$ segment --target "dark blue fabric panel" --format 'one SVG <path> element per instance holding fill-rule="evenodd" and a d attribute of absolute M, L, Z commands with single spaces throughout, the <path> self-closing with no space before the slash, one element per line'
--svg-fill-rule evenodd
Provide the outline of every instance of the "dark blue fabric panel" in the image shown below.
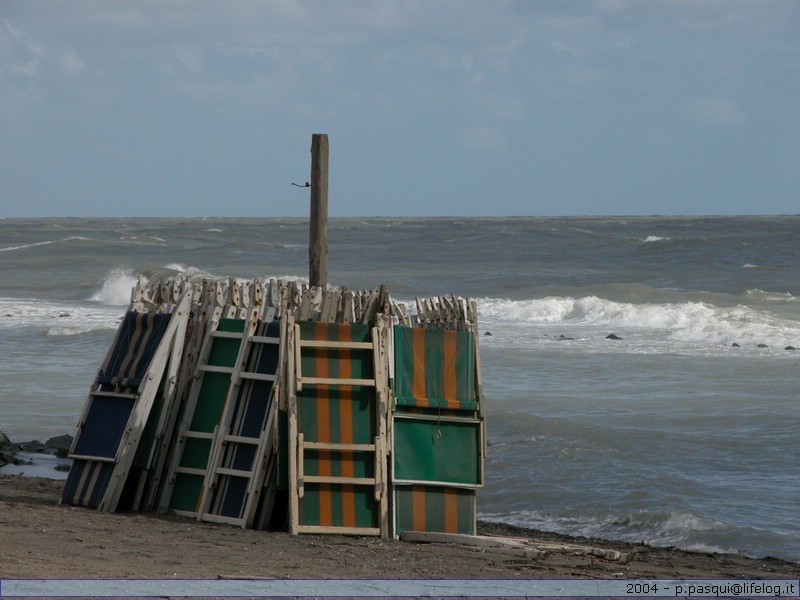
<path fill-rule="evenodd" d="M 114 458 L 126 427 L 134 404 L 134 399 L 97 396 L 92 395 L 85 422 L 80 430 L 73 454 L 84 456 L 93 456 L 109 458 Z"/>
<path fill-rule="evenodd" d="M 114 469 L 115 464 L 95 461 L 75 460 L 72 465 L 62 492 L 62 503 L 71 505 L 97 508 L 102 500 L 106 491 Z"/>
<path fill-rule="evenodd" d="M 145 374 L 167 328 L 172 315 L 166 314 L 136 313 L 130 310 L 125 316 L 119 330 L 114 348 L 108 362 L 98 376 L 98 383 L 116 385 L 134 388 L 138 388 Z"/>

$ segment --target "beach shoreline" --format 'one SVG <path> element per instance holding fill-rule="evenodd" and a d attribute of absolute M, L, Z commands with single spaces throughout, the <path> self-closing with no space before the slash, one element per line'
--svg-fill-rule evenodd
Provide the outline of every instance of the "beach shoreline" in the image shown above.
<path fill-rule="evenodd" d="M 63 481 L 29 476 L 0 474 L 0 537 L 3 541 L 3 558 L 0 562 L 0 578 L 338 578 L 464 578 L 541 579 L 564 578 L 700 578 L 799 579 L 800 565 L 775 558 L 752 558 L 734 554 L 715 554 L 583 538 L 529 530 L 502 524 L 479 522 L 479 535 L 524 538 L 550 548 L 545 556 L 451 543 L 421 543 L 335 535 L 291 535 L 285 532 L 267 532 L 199 522 L 189 518 L 164 515 L 134 513 L 101 513 L 94 510 L 58 504 Z M 576 551 L 573 547 L 596 547 L 630 556 L 628 561 L 611 559 Z M 559 545 L 573 550 L 556 550 Z"/>

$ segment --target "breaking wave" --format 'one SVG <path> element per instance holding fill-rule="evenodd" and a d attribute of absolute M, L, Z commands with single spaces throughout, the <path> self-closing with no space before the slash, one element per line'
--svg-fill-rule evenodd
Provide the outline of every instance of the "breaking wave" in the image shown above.
<path fill-rule="evenodd" d="M 532 529 L 585 537 L 619 540 L 631 543 L 642 543 L 655 547 L 676 547 L 684 550 L 721 553 L 738 553 L 757 557 L 775 553 L 780 548 L 779 554 L 791 560 L 800 560 L 800 553 L 796 551 L 797 536 L 793 534 L 782 535 L 753 528 L 744 528 L 690 513 L 674 510 L 659 511 L 653 510 L 643 510 L 621 515 L 556 515 L 538 511 L 521 510 L 508 513 L 485 513 L 477 515 L 480 519 L 491 522 L 501 522 Z"/>
<path fill-rule="evenodd" d="M 0 248 L 0 252 L 5 252 L 21 250 L 42 246 L 77 240 L 80 241 L 89 241 L 89 238 L 78 236 L 72 236 L 65 238 L 59 239 L 20 245 L 18 246 L 11 246 Z"/>
<path fill-rule="evenodd" d="M 719 307 L 710 303 L 697 301 L 677 303 L 646 303 L 638 304 L 612 301 L 594 296 L 581 297 L 554 297 L 526 300 L 514 300 L 485 298 L 478 301 L 480 315 L 485 325 L 539 328 L 558 326 L 569 326 L 576 332 L 588 332 L 596 330 L 623 332 L 648 338 L 707 344 L 763 344 L 783 347 L 789 345 L 800 347 L 800 321 L 776 317 L 771 313 L 742 305 L 731 307 Z"/>
<path fill-rule="evenodd" d="M 113 269 L 106 277 L 100 289 L 95 292 L 89 299 L 93 301 L 108 305 L 117 306 L 127 306 L 130 302 L 132 290 L 137 284 L 138 276 L 129 270 L 119 269 Z"/>

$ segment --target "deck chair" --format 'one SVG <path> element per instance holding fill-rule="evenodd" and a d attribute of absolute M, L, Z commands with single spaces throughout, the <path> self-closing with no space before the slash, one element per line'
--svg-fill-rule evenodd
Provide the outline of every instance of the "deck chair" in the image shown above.
<path fill-rule="evenodd" d="M 175 391 L 174 377 L 179 365 L 189 312 L 189 296 L 187 292 L 180 300 L 172 312 L 163 314 L 127 312 L 119 327 L 113 343 L 90 389 L 69 455 L 73 460 L 61 497 L 61 503 L 99 509 L 103 512 L 114 512 L 123 496 L 140 493 L 144 481 L 132 481 L 131 469 L 157 394 L 162 404 L 171 402 Z"/>
<path fill-rule="evenodd" d="M 388 536 L 388 500 L 385 462 L 386 458 L 385 401 L 383 397 L 385 369 L 379 329 L 356 323 L 346 324 L 304 321 L 294 325 L 290 339 L 290 378 L 294 377 L 289 409 L 289 524 L 291 533 L 331 533 Z"/>
<path fill-rule="evenodd" d="M 475 337 L 473 332 L 395 326 L 393 330 L 395 375 L 393 383 L 394 403 L 391 421 L 391 480 L 393 492 L 392 519 L 395 537 L 406 531 L 454 533 L 474 535 L 476 526 L 476 489 L 483 487 L 485 430 L 480 408 L 480 393 L 476 375 L 477 371 Z"/>

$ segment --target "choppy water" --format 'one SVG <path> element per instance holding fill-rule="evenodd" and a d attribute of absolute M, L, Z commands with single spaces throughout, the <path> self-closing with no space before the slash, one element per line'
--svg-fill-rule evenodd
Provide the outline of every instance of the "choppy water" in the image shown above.
<path fill-rule="evenodd" d="M 481 349 L 490 441 L 486 489 L 479 494 L 480 516 L 543 529 L 697 549 L 733 551 L 800 559 L 800 217 L 746 217 L 738 218 L 548 218 L 332 220 L 329 229 L 331 282 L 351 288 L 371 288 L 384 283 L 399 300 L 451 292 L 477 298 L 481 321 Z M 0 219 L 0 341 L 4 350 L 0 368 L 0 429 L 18 441 L 72 432 L 95 372 L 110 343 L 136 277 L 175 274 L 304 279 L 307 272 L 307 222 L 303 220 Z M 605 339 L 612 332 L 622 340 Z"/>

